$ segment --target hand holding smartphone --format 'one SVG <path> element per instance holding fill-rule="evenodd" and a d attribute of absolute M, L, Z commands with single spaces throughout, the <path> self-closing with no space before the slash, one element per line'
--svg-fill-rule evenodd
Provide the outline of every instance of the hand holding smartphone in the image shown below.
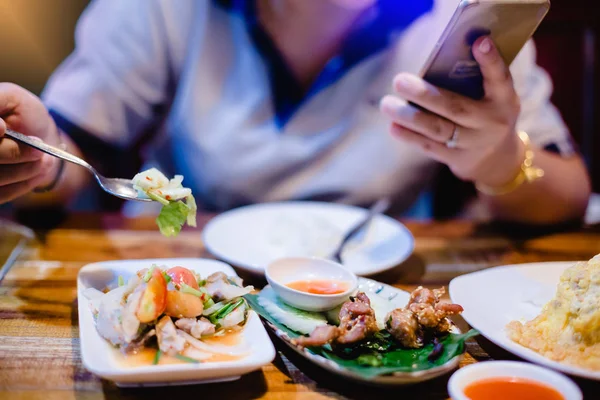
<path fill-rule="evenodd" d="M 462 0 L 458 6 L 452 18 L 435 47 L 424 67 L 421 74 L 424 80 L 438 87 L 475 99 L 480 99 L 484 97 L 483 80 L 479 67 L 472 54 L 471 47 L 478 38 L 485 35 L 489 35 L 496 45 L 506 64 L 510 65 L 525 44 L 529 40 L 540 24 L 549 10 L 550 4 L 549 0 Z"/>

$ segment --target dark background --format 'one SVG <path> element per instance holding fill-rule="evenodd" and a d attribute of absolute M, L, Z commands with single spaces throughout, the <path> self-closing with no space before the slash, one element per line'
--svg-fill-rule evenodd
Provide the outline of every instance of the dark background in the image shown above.
<path fill-rule="evenodd" d="M 600 192 L 600 141 L 596 134 L 600 127 L 600 69 L 600 7 L 595 0 L 553 0 L 550 13 L 536 34 L 539 62 L 552 76 L 555 86 L 553 101 L 560 110 L 583 154 L 593 177 L 595 191 Z M 14 82 L 39 95 L 47 79 L 60 62 L 68 55 L 74 46 L 73 33 L 76 21 L 89 0 L 0 0 L 0 80 Z"/>

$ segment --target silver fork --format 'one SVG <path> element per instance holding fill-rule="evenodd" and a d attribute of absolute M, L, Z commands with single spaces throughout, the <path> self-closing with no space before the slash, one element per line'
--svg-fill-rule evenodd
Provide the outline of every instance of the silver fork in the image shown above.
<path fill-rule="evenodd" d="M 335 261 L 342 264 L 341 255 L 343 250 L 348 242 L 366 227 L 372 220 L 376 216 L 385 212 L 389 207 L 391 203 L 389 197 L 384 197 L 380 199 L 369 208 L 367 215 L 351 228 L 346 234 L 341 241 L 336 250 L 331 257 Z"/>
<path fill-rule="evenodd" d="M 98 173 L 91 165 L 84 160 L 70 153 L 63 150 L 47 144 L 40 140 L 33 138 L 7 128 L 5 135 L 17 141 L 35 148 L 43 152 L 66 161 L 76 164 L 85 168 L 93 174 L 96 180 L 102 189 L 108 193 L 115 196 L 126 200 L 147 201 L 152 201 L 151 199 L 140 197 L 131 180 L 116 178 L 107 178 Z"/>

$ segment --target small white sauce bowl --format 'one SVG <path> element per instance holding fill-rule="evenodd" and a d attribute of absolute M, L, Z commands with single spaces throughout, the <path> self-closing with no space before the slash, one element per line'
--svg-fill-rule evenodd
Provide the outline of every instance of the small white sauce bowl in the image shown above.
<path fill-rule="evenodd" d="M 332 309 L 347 300 L 356 290 L 358 283 L 357 276 L 338 263 L 324 259 L 308 257 L 281 258 L 269 264 L 265 270 L 266 279 L 278 296 L 286 303 L 296 308 L 308 311 L 323 311 Z M 285 285 L 302 280 L 331 280 L 348 283 L 348 289 L 342 293 L 336 294 L 314 294 L 296 290 Z"/>
<path fill-rule="evenodd" d="M 530 363 L 511 361 L 489 361 L 485 362 L 480 362 L 462 368 L 453 374 L 448 383 L 448 390 L 450 395 L 453 400 L 470 400 L 464 393 L 465 388 L 471 384 L 482 380 L 494 378 L 518 378 L 534 381 L 552 388 L 557 391 L 567 400 L 582 400 L 583 396 L 581 391 L 577 385 L 569 378 L 562 374 Z"/>

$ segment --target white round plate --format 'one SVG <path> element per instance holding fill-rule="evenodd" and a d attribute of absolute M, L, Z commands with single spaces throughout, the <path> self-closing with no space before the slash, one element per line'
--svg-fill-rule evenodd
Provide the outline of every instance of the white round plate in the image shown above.
<path fill-rule="evenodd" d="M 346 232 L 366 214 L 367 210 L 356 207 L 329 203 L 309 202 L 283 202 L 253 205 L 240 208 L 221 214 L 210 221 L 203 231 L 203 241 L 208 251 L 218 258 L 245 270 L 262 275 L 266 265 L 279 258 L 301 256 L 329 258 Z M 369 227 L 347 244 L 342 255 L 343 265 L 358 275 L 371 275 L 397 266 L 409 257 L 413 250 L 414 237 L 405 226 L 393 219 L 384 215 L 375 217 Z"/>
<path fill-rule="evenodd" d="M 464 309 L 462 316 L 469 324 L 492 342 L 510 352 L 528 361 L 569 374 L 595 380 L 600 380 L 600 372 L 564 364 L 547 358 L 538 353 L 511 340 L 506 333 L 506 325 L 513 320 L 528 321 L 538 316 L 544 305 L 554 297 L 560 277 L 565 270 L 575 264 L 575 262 L 546 262 L 497 267 L 457 277 L 450 282 L 449 293 L 453 302 L 462 305 Z"/>

